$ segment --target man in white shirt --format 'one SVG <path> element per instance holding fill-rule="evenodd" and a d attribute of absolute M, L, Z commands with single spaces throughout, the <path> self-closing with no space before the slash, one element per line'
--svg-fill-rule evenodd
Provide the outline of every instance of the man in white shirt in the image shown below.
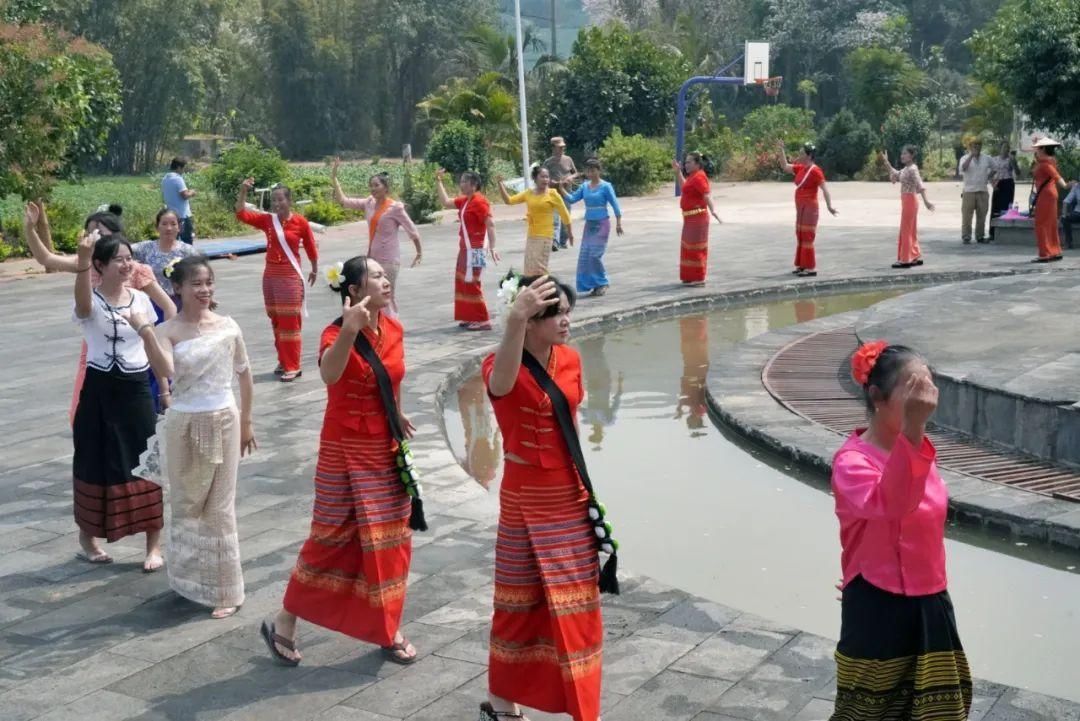
<path fill-rule="evenodd" d="M 162 181 L 162 195 L 166 207 L 175 212 L 179 218 L 181 229 L 179 237 L 184 243 L 193 244 L 195 239 L 195 232 L 193 219 L 190 206 L 190 200 L 197 192 L 188 188 L 182 176 L 186 169 L 187 159 L 181 156 L 173 158 L 170 165 L 170 171 L 164 177 Z"/>
<path fill-rule="evenodd" d="M 1073 225 L 1080 225 L 1080 181 L 1075 179 L 1069 182 L 1070 191 L 1064 200 L 1061 221 L 1066 247 L 1070 249 L 1074 247 L 1073 242 Z"/>
<path fill-rule="evenodd" d="M 990 199 L 988 188 L 989 179 L 994 170 L 992 158 L 982 154 L 982 142 L 974 139 L 969 146 L 969 152 L 959 160 L 959 171 L 963 182 L 962 205 L 962 239 L 964 244 L 970 244 L 972 239 L 972 213 L 976 216 L 975 238 L 978 243 L 986 243 L 986 220 L 989 209 Z"/>

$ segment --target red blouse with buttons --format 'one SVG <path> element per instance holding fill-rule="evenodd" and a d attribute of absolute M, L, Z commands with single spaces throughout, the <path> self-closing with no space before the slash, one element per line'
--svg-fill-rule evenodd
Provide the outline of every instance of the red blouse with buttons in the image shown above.
<path fill-rule="evenodd" d="M 352 347 L 345 369 L 338 381 L 327 386 L 328 398 L 323 427 L 322 435 L 349 435 L 360 433 L 369 436 L 391 437 L 390 428 L 374 374 L 369 364 Z M 405 373 L 403 327 L 397 320 L 381 313 L 377 333 L 366 327 L 363 331 L 389 374 L 396 397 Z M 340 326 L 331 324 L 322 333 L 319 352 L 319 359 L 341 334 Z"/>
<path fill-rule="evenodd" d="M 286 241 L 298 263 L 300 262 L 300 251 L 302 247 L 312 265 L 318 262 L 318 248 L 309 223 L 306 218 L 298 213 L 292 212 L 288 219 L 282 222 L 282 228 Z M 273 222 L 273 214 L 246 209 L 236 212 L 236 218 L 247 225 L 263 230 L 267 240 L 266 263 L 291 265 L 281 246 Z"/>
<path fill-rule="evenodd" d="M 528 464 L 547 469 L 565 468 L 573 464 L 552 409 L 550 398 L 537 383 L 527 368 L 523 364 L 519 369 L 517 378 L 510 392 L 498 397 L 489 394 L 499 427 L 502 432 L 504 451 L 515 455 Z M 565 345 L 553 346 L 547 370 L 567 399 L 572 415 L 576 418 L 577 409 L 584 396 L 580 357 L 575 350 Z M 485 385 L 489 385 L 495 358 L 493 354 L 484 359 L 482 373 Z"/>

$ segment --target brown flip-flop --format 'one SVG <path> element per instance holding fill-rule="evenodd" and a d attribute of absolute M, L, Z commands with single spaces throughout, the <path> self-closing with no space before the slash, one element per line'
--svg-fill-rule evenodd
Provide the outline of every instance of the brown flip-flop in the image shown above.
<path fill-rule="evenodd" d="M 264 620 L 261 626 L 261 634 L 268 647 L 273 658 L 280 664 L 291 667 L 295 667 L 299 665 L 300 659 L 293 659 L 283 654 L 276 648 L 278 644 L 290 651 L 295 652 L 297 651 L 294 641 L 286 638 L 276 633 L 274 622 L 268 622 Z"/>
<path fill-rule="evenodd" d="M 399 643 L 395 643 L 390 646 L 382 647 L 382 651 L 387 660 L 405 666 L 413 664 L 418 660 L 418 653 L 414 653 L 410 658 L 408 655 L 408 647 L 411 643 L 406 639 Z M 398 653 L 407 654 L 399 657 Z"/>

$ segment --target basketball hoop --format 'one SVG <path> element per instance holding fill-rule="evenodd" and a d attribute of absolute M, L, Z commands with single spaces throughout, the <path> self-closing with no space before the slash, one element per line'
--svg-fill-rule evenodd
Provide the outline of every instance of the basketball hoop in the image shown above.
<path fill-rule="evenodd" d="M 782 84 L 783 78 L 782 76 L 776 76 L 772 77 L 755 79 L 755 83 L 764 88 L 765 95 L 772 98 L 778 97 Z"/>

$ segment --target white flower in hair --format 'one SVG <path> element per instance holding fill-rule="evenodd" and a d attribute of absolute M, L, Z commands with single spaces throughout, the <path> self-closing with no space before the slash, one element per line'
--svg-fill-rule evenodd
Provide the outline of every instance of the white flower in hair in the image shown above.
<path fill-rule="evenodd" d="M 174 258 L 164 267 L 162 272 L 165 277 L 171 279 L 175 268 L 180 259 L 181 258 Z"/>
<path fill-rule="evenodd" d="M 521 288 L 520 281 L 521 277 L 512 273 L 512 272 L 501 282 L 497 297 L 501 300 L 504 305 L 509 306 L 513 304 Z"/>
<path fill-rule="evenodd" d="M 327 267 L 325 271 L 325 277 L 330 287 L 334 290 L 340 290 L 341 284 L 344 279 L 344 263 L 340 261 Z"/>

